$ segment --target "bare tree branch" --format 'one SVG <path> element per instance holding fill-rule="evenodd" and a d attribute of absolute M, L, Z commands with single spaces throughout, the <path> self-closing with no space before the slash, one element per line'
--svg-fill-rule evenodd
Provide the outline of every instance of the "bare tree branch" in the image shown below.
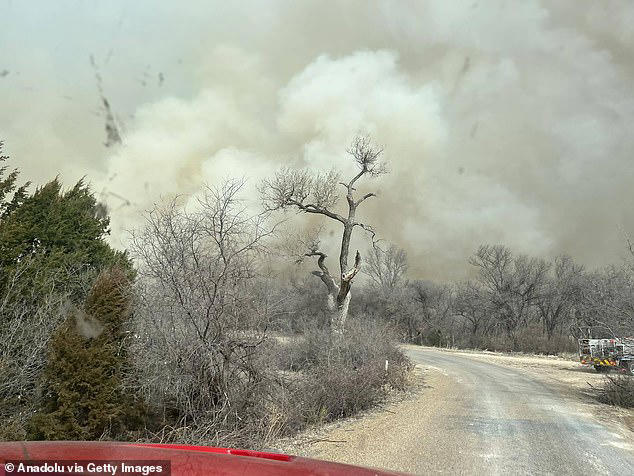
<path fill-rule="evenodd" d="M 365 174 L 376 176 L 387 173 L 386 165 L 378 160 L 383 153 L 384 149 L 373 145 L 369 136 L 358 136 L 353 141 L 352 145 L 347 150 L 348 154 L 352 156 L 361 170 L 349 183 L 347 187 L 352 187 L 359 178 Z"/>
<path fill-rule="evenodd" d="M 376 197 L 377 195 L 378 194 L 372 192 L 366 194 L 355 202 L 355 207 L 356 207 L 362 203 L 362 202 L 371 197 Z"/>

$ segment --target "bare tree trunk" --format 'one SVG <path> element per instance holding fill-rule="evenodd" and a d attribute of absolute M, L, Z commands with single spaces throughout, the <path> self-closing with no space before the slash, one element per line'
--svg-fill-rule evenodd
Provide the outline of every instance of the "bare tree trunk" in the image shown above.
<path fill-rule="evenodd" d="M 349 249 L 353 226 L 349 224 L 346 224 L 343 231 L 341 248 L 340 253 L 340 270 L 343 275 L 347 270 Z M 351 208 L 349 216 L 349 223 L 352 223 L 352 220 L 354 220 L 354 209 Z"/>
<path fill-rule="evenodd" d="M 331 329 L 334 334 L 341 334 L 344 332 L 347 315 L 351 298 L 351 292 L 348 292 L 346 296 L 341 303 L 337 303 L 337 296 L 332 295 L 328 295 L 328 309 L 330 314 L 329 319 L 329 324 Z"/>
<path fill-rule="evenodd" d="M 322 253 L 320 253 L 318 264 L 322 270 L 321 272 L 313 272 L 316 276 L 320 277 L 328 289 L 327 302 L 327 308 L 330 315 L 329 324 L 333 333 L 339 334 L 343 333 L 348 312 L 351 295 L 350 287 L 353 279 L 360 269 L 361 259 L 359 252 L 357 251 L 353 268 L 349 272 L 342 273 L 340 283 L 338 286 L 329 273 L 324 261 L 326 256 Z"/>

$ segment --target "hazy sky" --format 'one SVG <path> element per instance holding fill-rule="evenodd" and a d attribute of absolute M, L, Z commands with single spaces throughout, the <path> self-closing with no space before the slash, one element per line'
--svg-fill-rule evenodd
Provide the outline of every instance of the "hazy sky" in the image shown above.
<path fill-rule="evenodd" d="M 634 233 L 633 189 L 634 183 L 634 1 L 549 1 L 266 1 L 238 2 L 183 1 L 0 1 L 0 137 L 25 178 L 40 183 L 59 174 L 67 185 L 85 175 L 111 207 L 116 240 L 139 221 L 139 213 L 163 195 L 196 193 L 203 181 L 215 183 L 227 176 L 246 176 L 252 185 L 283 163 L 326 170 L 335 165 L 350 173 L 343 151 L 355 132 L 369 133 L 384 146 L 392 174 L 367 185 L 380 190 L 380 198 L 365 203 L 362 218 L 375 224 L 381 236 L 407 249 L 415 276 L 436 279 L 463 276 L 466 258 L 481 242 L 504 243 L 521 252 L 544 255 L 568 252 L 589 266 L 617 261 L 623 253 L 623 230 Z M 105 148 L 104 120 L 91 54 L 102 77 L 104 90 L 122 130 L 124 143 L 118 147 Z"/>

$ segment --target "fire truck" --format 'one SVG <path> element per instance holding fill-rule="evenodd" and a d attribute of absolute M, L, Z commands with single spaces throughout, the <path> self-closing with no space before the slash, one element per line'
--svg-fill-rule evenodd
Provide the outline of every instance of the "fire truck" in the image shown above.
<path fill-rule="evenodd" d="M 586 332 L 589 337 L 582 337 L 578 339 L 580 362 L 585 365 L 593 365 L 596 370 L 600 372 L 604 372 L 614 369 L 631 375 L 634 374 L 634 337 L 618 337 L 596 338 L 590 337 L 592 329 L 588 328 Z"/>

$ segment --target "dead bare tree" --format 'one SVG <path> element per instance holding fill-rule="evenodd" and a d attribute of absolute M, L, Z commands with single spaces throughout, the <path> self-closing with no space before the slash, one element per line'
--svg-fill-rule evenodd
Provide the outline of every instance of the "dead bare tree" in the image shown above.
<path fill-rule="evenodd" d="M 313 174 L 306 170 L 280 169 L 273 178 L 263 181 L 260 187 L 261 196 L 266 210 L 295 209 L 300 212 L 320 215 L 339 223 L 343 226 L 339 259 L 339 275 L 337 279 L 332 275 L 326 264 L 327 255 L 320 249 L 318 240 L 313 240 L 303 256 L 316 258 L 319 271 L 313 271 L 314 275 L 320 278 L 327 289 L 327 307 L 331 316 L 329 323 L 334 334 L 343 332 L 350 302 L 352 281 L 361 268 L 361 254 L 356 252 L 353 266 L 349 267 L 348 261 L 350 242 L 354 229 L 358 227 L 368 231 L 374 239 L 375 233 L 372 227 L 357 221 L 356 214 L 358 207 L 366 200 L 377 195 L 371 192 L 359 197 L 355 196 L 357 182 L 365 176 L 375 177 L 387 171 L 380 159 L 383 149 L 372 144 L 368 137 L 357 137 L 347 151 L 360 169 L 358 173 L 347 182 L 340 182 L 339 173 L 333 171 L 323 174 Z M 338 185 L 344 186 L 348 212 L 343 215 L 333 210 L 339 199 L 336 189 Z"/>
<path fill-rule="evenodd" d="M 634 275 L 627 266 L 616 266 L 612 265 L 584 275 L 582 283 L 582 294 L 576 309 L 575 321 L 578 326 L 597 326 L 602 327 L 609 331 L 609 336 L 622 335 L 632 335 L 634 331 Z"/>
<path fill-rule="evenodd" d="M 552 338 L 557 328 L 563 329 L 564 321 L 569 318 L 575 306 L 581 297 L 581 281 L 584 271 L 582 266 L 575 263 L 570 256 L 562 255 L 554 259 L 552 276 L 547 276 L 540 284 L 535 302 L 549 341 Z"/>
<path fill-rule="evenodd" d="M 385 251 L 377 245 L 370 248 L 367 253 L 366 265 L 363 272 L 368 276 L 374 285 L 382 289 L 393 289 L 404 283 L 408 267 L 407 260 L 407 254 L 404 249 L 399 248 L 392 244 Z"/>
<path fill-rule="evenodd" d="M 515 341 L 515 333 L 518 328 L 526 325 L 532 308 L 536 303 L 539 287 L 544 280 L 549 268 L 549 264 L 542 260 L 521 255 L 514 257 L 509 249 L 503 246 L 482 245 L 468 262 L 479 270 L 478 280 L 493 308 L 495 317 L 507 336 Z"/>
<path fill-rule="evenodd" d="M 451 317 L 453 292 L 450 285 L 427 281 L 417 280 L 410 283 L 408 287 L 412 290 L 414 302 L 416 303 L 416 315 L 412 317 L 416 322 L 416 331 L 418 339 L 424 338 L 427 343 L 434 345 L 442 345 L 443 338 L 443 334 L 448 338 L 453 335 L 453 331 L 452 327 L 449 323 Z M 446 343 L 453 344 L 453 338 Z"/>
<path fill-rule="evenodd" d="M 467 321 L 470 329 L 470 345 L 476 345 L 475 337 L 479 334 L 487 331 L 486 327 L 490 319 L 491 307 L 482 290 L 479 285 L 471 281 L 458 283 L 453 303 L 453 312 Z"/>

